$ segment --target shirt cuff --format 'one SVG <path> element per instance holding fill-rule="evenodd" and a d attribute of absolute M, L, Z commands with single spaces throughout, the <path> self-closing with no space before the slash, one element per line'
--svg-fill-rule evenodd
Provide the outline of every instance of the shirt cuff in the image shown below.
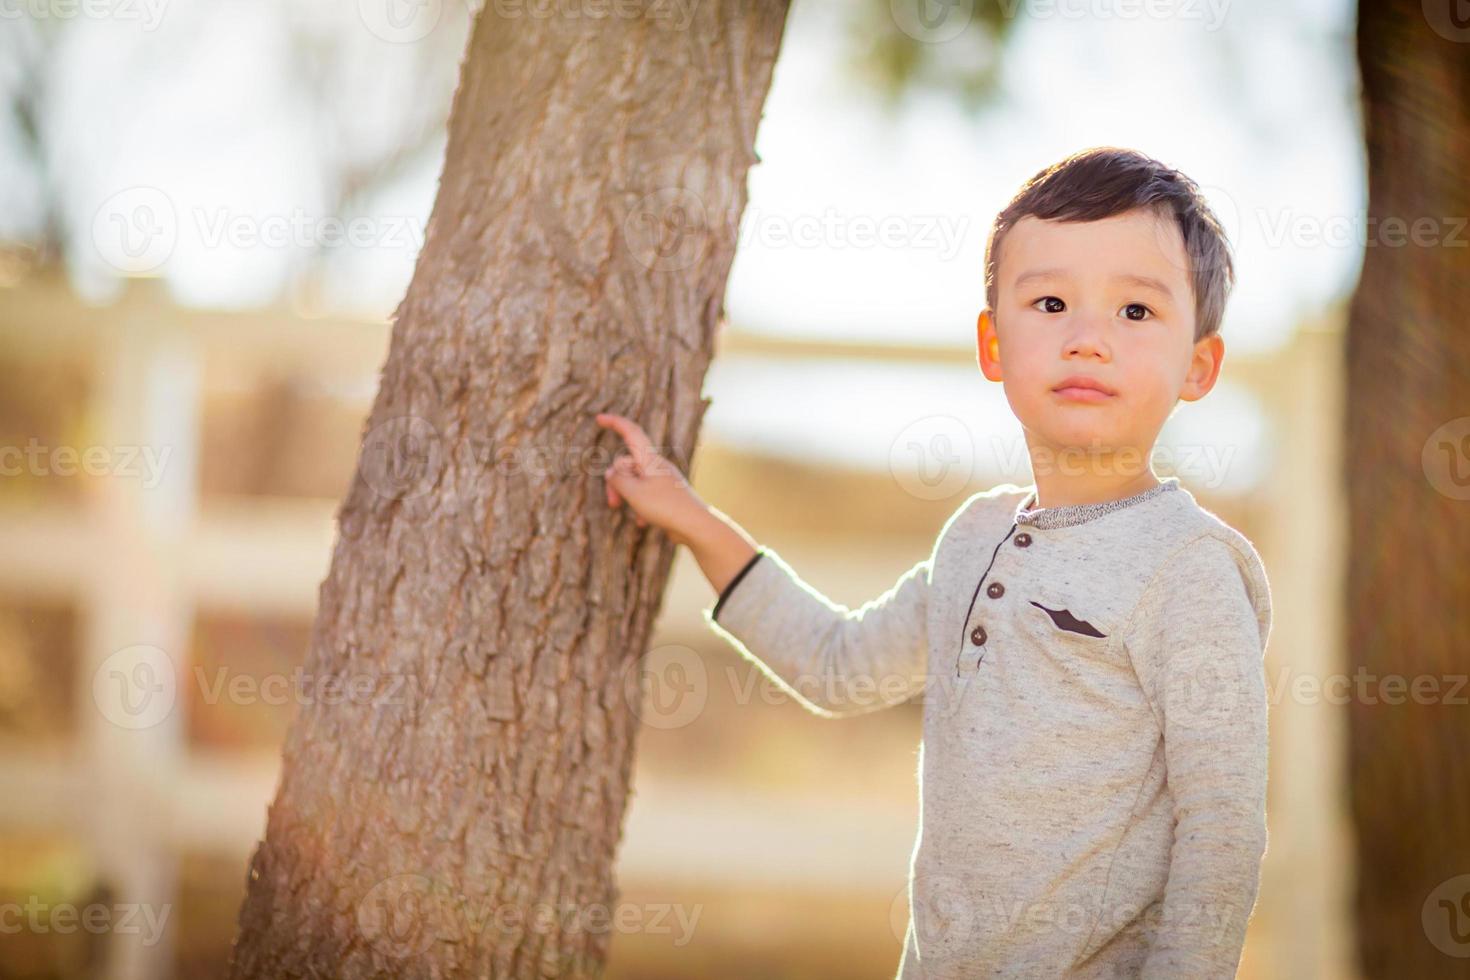
<path fill-rule="evenodd" d="M 726 600 L 745 576 L 762 556 L 764 552 L 763 547 L 757 547 L 756 552 L 726 586 L 721 592 L 711 613 L 711 619 L 717 622 L 719 613 Z"/>

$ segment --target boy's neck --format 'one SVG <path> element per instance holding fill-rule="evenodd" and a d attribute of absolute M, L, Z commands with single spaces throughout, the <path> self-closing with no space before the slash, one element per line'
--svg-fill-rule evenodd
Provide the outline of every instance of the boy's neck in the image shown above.
<path fill-rule="evenodd" d="M 1100 472 L 1069 473 L 1050 471 L 1036 472 L 1033 479 L 1036 487 L 1036 496 L 1030 508 L 1049 508 L 1100 503 L 1121 499 L 1145 492 L 1161 483 L 1149 467 L 1138 473 L 1119 472 L 1113 467 L 1099 466 Z"/>

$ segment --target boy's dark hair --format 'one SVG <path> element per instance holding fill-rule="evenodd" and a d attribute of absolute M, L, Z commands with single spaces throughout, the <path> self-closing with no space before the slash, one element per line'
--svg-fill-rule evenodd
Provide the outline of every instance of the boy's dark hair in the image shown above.
<path fill-rule="evenodd" d="M 1182 234 L 1195 302 L 1195 342 L 1218 332 L 1234 276 L 1229 244 L 1221 225 L 1202 196 L 1196 183 L 1180 172 L 1134 150 L 1104 145 L 1080 151 L 1042 170 L 1026 182 L 996 218 L 987 243 L 985 263 L 986 301 L 992 311 L 997 308 L 1000 247 L 1007 231 L 1020 219 L 1029 215 L 1043 220 L 1084 221 L 1100 220 L 1140 208 L 1150 208 L 1163 219 L 1174 218 Z"/>

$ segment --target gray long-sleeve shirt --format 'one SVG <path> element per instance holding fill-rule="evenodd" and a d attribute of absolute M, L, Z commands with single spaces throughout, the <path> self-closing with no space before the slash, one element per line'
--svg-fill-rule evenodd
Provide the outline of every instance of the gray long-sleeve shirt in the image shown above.
<path fill-rule="evenodd" d="M 1150 490 L 1118 501 L 1033 509 L 1035 488 L 1004 484 L 966 499 L 941 529 L 931 554 L 904 573 L 889 591 L 854 610 L 834 603 L 804 581 L 772 548 L 763 546 L 703 616 L 710 627 L 816 714 L 847 717 L 921 697 L 920 824 L 908 874 L 911 912 L 899 980 L 993 977 L 1234 977 L 1266 847 L 1267 713 L 1263 657 L 1272 619 L 1265 569 L 1251 544 L 1170 477 Z"/>

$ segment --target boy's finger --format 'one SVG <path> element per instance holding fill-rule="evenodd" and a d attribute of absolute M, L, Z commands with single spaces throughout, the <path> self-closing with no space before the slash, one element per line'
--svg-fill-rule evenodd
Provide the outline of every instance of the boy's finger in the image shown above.
<path fill-rule="evenodd" d="M 617 492 L 617 479 L 621 475 L 613 469 L 613 475 L 607 484 L 607 494 L 609 494 L 609 500 L 612 501 L 613 507 L 622 507 L 623 503 L 623 495 Z"/>
<path fill-rule="evenodd" d="M 614 506 L 614 492 L 612 484 L 613 468 L 610 464 L 601 474 L 604 482 L 604 493 L 609 506 Z"/>
<path fill-rule="evenodd" d="M 639 425 L 631 420 L 612 413 L 598 413 L 595 417 L 599 425 L 613 429 L 621 436 L 641 469 L 653 452 L 652 443 Z"/>
<path fill-rule="evenodd" d="M 627 455 L 621 455 L 614 461 L 613 470 L 615 475 L 632 479 L 636 479 L 642 476 L 640 469 L 633 458 Z"/>

